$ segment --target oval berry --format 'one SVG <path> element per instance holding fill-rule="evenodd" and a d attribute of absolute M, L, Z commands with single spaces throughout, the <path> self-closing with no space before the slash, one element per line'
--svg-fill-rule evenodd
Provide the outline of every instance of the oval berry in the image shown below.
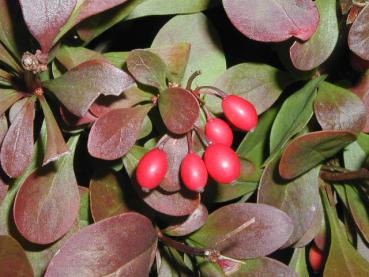
<path fill-rule="evenodd" d="M 162 149 L 155 148 L 145 154 L 141 159 L 138 164 L 136 174 L 136 178 L 140 186 L 145 189 L 152 189 L 160 185 L 164 178 L 166 174 L 168 166 L 167 154 Z"/>
<path fill-rule="evenodd" d="M 239 158 L 235 152 L 231 148 L 221 144 L 213 144 L 208 147 L 205 152 L 204 157 L 204 162 L 210 176 L 217 182 L 226 184 L 231 183 L 238 179 L 240 175 L 240 167 L 241 167 Z"/>
<path fill-rule="evenodd" d="M 224 121 L 218 118 L 212 118 L 207 121 L 205 128 L 205 134 L 210 144 L 216 144 L 218 143 L 223 144 L 227 146 L 231 146 L 233 142 L 233 133 L 229 125 Z"/>
<path fill-rule="evenodd" d="M 244 131 L 248 131 L 253 130 L 257 126 L 258 118 L 257 112 L 253 104 L 246 100 L 241 97 L 234 95 L 229 95 L 224 98 L 222 102 L 222 107 L 226 118 L 236 127 Z"/>
<path fill-rule="evenodd" d="M 322 267 L 324 260 L 324 255 L 322 251 L 314 245 L 310 248 L 309 253 L 309 262 L 314 272 L 315 273 L 319 272 Z"/>
<path fill-rule="evenodd" d="M 188 189 L 199 192 L 202 192 L 207 183 L 208 175 L 206 167 L 202 159 L 197 154 L 193 153 L 188 153 L 182 161 L 181 166 L 181 177 L 183 182 Z"/>

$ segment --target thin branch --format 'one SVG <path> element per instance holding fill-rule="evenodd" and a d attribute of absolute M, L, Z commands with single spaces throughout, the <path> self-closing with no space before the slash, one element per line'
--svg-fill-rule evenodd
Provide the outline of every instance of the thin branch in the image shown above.
<path fill-rule="evenodd" d="M 196 77 L 197 77 L 202 74 L 200 70 L 199 70 L 197 71 L 196 71 L 189 77 L 186 87 L 187 90 L 191 90 L 192 84 Z"/>
<path fill-rule="evenodd" d="M 204 92 L 199 92 L 202 94 L 207 94 L 217 96 L 221 98 L 225 98 L 227 95 L 224 91 L 216 87 L 212 86 L 200 86 L 195 89 L 195 91 L 198 91 L 204 89 L 209 89 L 215 92 L 213 93 L 208 91 Z"/>
<path fill-rule="evenodd" d="M 320 176 L 323 180 L 328 181 L 340 181 L 361 180 L 369 180 L 369 170 L 365 168 L 361 168 L 361 169 L 354 171 L 339 172 L 335 172 L 323 170 L 320 172 Z"/>

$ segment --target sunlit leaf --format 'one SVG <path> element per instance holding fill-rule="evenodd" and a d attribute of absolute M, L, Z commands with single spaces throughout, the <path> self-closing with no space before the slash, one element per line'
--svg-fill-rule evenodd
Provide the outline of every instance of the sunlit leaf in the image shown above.
<path fill-rule="evenodd" d="M 350 48 L 354 53 L 360 57 L 365 60 L 369 60 L 369 50 L 368 52 L 369 46 L 369 7 L 367 4 L 361 11 L 355 21 L 352 25 L 348 37 L 348 43 Z"/>
<path fill-rule="evenodd" d="M 58 276 L 112 276 L 148 276 L 155 255 L 157 239 L 156 232 L 151 223 L 146 217 L 136 213 L 126 213 L 121 215 L 115 216 L 86 227 L 82 229 L 65 243 L 51 261 L 45 274 L 45 277 Z"/>
<path fill-rule="evenodd" d="M 100 60 L 86 62 L 72 69 L 57 79 L 47 81 L 43 83 L 43 86 L 52 91 L 55 96 L 65 105 L 68 110 L 76 115 L 81 116 L 85 115 L 91 105 L 99 95 L 113 95 L 117 96 L 133 85 L 133 81 L 131 77 L 123 71 L 106 62 Z"/>
<path fill-rule="evenodd" d="M 12 89 L 0 89 L 0 115 L 4 115 L 2 114 L 7 111 L 13 104 L 21 98 L 23 97 L 23 95 Z"/>
<path fill-rule="evenodd" d="M 288 179 L 294 178 L 306 172 L 320 163 L 336 154 L 350 143 L 356 139 L 356 137 L 353 133 L 342 131 L 319 131 L 306 134 L 298 137 L 291 141 L 283 153 L 279 166 L 279 171 L 282 177 Z"/>
<path fill-rule="evenodd" d="M 363 130 L 364 132 L 369 133 L 369 108 L 368 110 L 369 104 L 369 74 L 365 74 L 363 78 L 359 84 L 355 87 L 351 89 L 351 90 L 361 98 L 367 108 L 366 117 L 366 123 Z"/>
<path fill-rule="evenodd" d="M 68 19 L 71 15 L 78 0 L 66 0 L 62 1 L 56 0 L 19 0 L 22 10 L 24 19 L 30 31 L 40 44 L 42 52 L 48 53 L 52 46 L 54 40 L 62 26 L 66 23 Z"/>
<path fill-rule="evenodd" d="M 18 230 L 29 241 L 39 244 L 48 244 L 57 240 L 67 233 L 74 223 L 78 215 L 80 197 L 79 196 L 78 187 L 73 167 L 74 150 L 76 146 L 79 136 L 75 136 L 70 139 L 68 145 L 73 153 L 67 155 L 59 159 L 57 163 L 39 169 L 32 173 L 25 181 L 20 188 L 15 199 L 14 210 L 14 220 Z"/>
<path fill-rule="evenodd" d="M 9 276 L 14 277 L 26 277 L 24 276 L 30 277 L 34 276 L 34 274 L 31 266 L 24 251 L 19 243 L 13 238 L 9 236 L 4 235 L 0 235 L 0 276 L 5 277 Z"/>
<path fill-rule="evenodd" d="M 164 123 L 170 132 L 177 134 L 183 134 L 191 130 L 199 116 L 200 110 L 199 105 L 195 97 L 188 91 L 184 89 L 177 87 L 172 87 L 160 93 L 159 102 L 159 110 Z"/>
<path fill-rule="evenodd" d="M 308 71 L 306 70 L 311 70 L 317 67 L 326 61 L 332 53 L 338 40 L 339 31 L 336 13 L 336 0 L 316 0 L 315 3 L 319 11 L 320 18 L 319 27 L 312 37 L 307 42 L 295 41 L 290 50 L 290 54 L 293 65 L 298 69 Z"/>
<path fill-rule="evenodd" d="M 13 178 L 18 177 L 24 172 L 29 165 L 32 159 L 32 156 L 34 140 L 33 136 L 34 132 L 33 127 L 34 127 L 35 107 L 35 98 L 28 98 L 28 99 L 26 104 L 18 114 L 9 129 L 3 141 L 0 155 L 2 168 L 8 176 Z"/>
<path fill-rule="evenodd" d="M 124 108 L 113 110 L 105 114 L 96 121 L 91 129 L 89 136 L 87 147 L 90 154 L 95 157 L 107 160 L 113 160 L 121 157 L 127 153 L 137 140 L 143 121 L 145 117 L 152 107 L 152 105 L 145 105 L 143 106 L 138 106 L 131 108 Z"/>
<path fill-rule="evenodd" d="M 293 229 L 293 225 L 291 219 L 283 212 L 273 207 L 263 204 L 239 203 L 237 204 L 231 204 L 223 207 L 210 214 L 206 224 L 198 231 L 191 235 L 190 239 L 195 241 L 206 247 L 219 250 L 221 254 L 230 257 L 240 259 L 249 259 L 268 255 L 284 245 L 292 233 Z"/>
<path fill-rule="evenodd" d="M 254 104 L 259 115 L 271 107 L 279 97 L 286 86 L 292 81 L 285 72 L 271 66 L 265 64 L 243 63 L 234 66 L 228 69 L 216 80 L 214 86 L 221 89 L 229 94 L 236 94 L 248 100 Z M 210 96 L 206 96 L 206 102 L 210 110 L 216 113 L 222 112 L 221 105 L 221 101 L 218 97 Z"/>
<path fill-rule="evenodd" d="M 289 0 L 285 1 L 275 0 L 223 0 L 224 7 L 229 18 L 235 27 L 246 36 L 258 41 L 273 42 L 277 42 L 286 40 L 291 37 L 295 37 L 304 40 L 309 39 L 317 29 L 319 21 L 319 13 L 313 1 L 309 0 L 303 0 L 297 1 Z"/>
<path fill-rule="evenodd" d="M 82 47 L 72 47 L 64 45 L 63 46 L 59 48 L 56 54 L 56 57 L 59 62 L 68 70 L 69 70 L 81 64 L 90 60 L 106 60 L 104 56 L 98 52 Z"/>

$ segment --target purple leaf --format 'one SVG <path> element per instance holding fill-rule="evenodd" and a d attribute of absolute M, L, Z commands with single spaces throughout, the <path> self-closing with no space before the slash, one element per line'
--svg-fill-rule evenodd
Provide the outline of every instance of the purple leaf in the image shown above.
<path fill-rule="evenodd" d="M 350 49 L 358 56 L 365 60 L 369 60 L 369 7 L 367 4 L 361 11 L 355 21 L 352 25 L 348 37 L 348 41 Z"/>
<path fill-rule="evenodd" d="M 134 84 L 133 79 L 125 72 L 104 61 L 99 60 L 97 61 L 88 61 L 72 69 L 57 79 L 47 81 L 43 83 L 43 86 L 52 91 L 57 98 L 63 103 L 68 110 L 78 116 L 84 116 L 87 112 L 89 108 L 99 95 L 113 95 L 117 96 Z"/>
<path fill-rule="evenodd" d="M 44 166 L 50 162 L 58 159 L 69 152 L 69 150 L 64 140 L 63 136 L 54 116 L 43 94 L 39 99 L 45 117 L 47 132 L 47 137 L 46 152 L 44 157 L 43 166 Z"/>
<path fill-rule="evenodd" d="M 225 256 L 238 259 L 249 259 L 268 255 L 278 249 L 287 242 L 293 230 L 293 224 L 290 218 L 282 211 L 268 205 L 263 204 L 241 203 L 238 203 L 225 206 L 210 214 L 206 223 L 200 230 L 191 235 L 190 239 L 200 243 L 202 246 L 218 250 Z"/>
<path fill-rule="evenodd" d="M 46 277 L 61 276 L 65 277 L 86 276 L 130 276 L 135 277 L 148 276 L 155 256 L 157 240 L 156 232 L 148 218 L 136 213 L 126 213 L 121 215 L 115 216 L 86 227 L 82 229 L 65 243 L 51 261 L 44 276 Z"/>
<path fill-rule="evenodd" d="M 60 109 L 60 114 L 62 118 L 66 124 L 67 125 L 71 127 L 77 127 L 82 125 L 86 125 L 94 122 L 98 119 L 89 111 L 87 111 L 87 112 L 83 117 L 79 117 L 69 112 L 68 110 L 61 106 Z"/>
<path fill-rule="evenodd" d="M 7 277 L 33 277 L 34 275 L 32 268 L 26 254 L 19 243 L 13 238 L 9 236 L 4 235 L 0 235 L 0 276 Z"/>
<path fill-rule="evenodd" d="M 24 19 L 28 28 L 34 37 L 36 38 L 40 45 L 43 53 L 47 54 L 53 45 L 53 41 L 72 13 L 77 2 L 77 0 L 62 0 L 64 1 L 56 0 L 19 0 L 22 10 Z"/>
<path fill-rule="evenodd" d="M 98 158 L 108 160 L 113 160 L 124 156 L 132 147 L 138 138 L 141 127 L 145 117 L 152 107 L 152 105 L 145 105 L 143 106 L 138 106 L 131 108 L 124 108 L 113 110 L 105 114 L 96 121 L 91 129 L 88 140 L 88 150 L 91 155 Z"/>
<path fill-rule="evenodd" d="M 295 37 L 304 40 L 309 39 L 317 29 L 319 21 L 319 13 L 313 1 L 309 0 L 247 0 L 223 0 L 223 5 L 230 20 L 237 29 L 246 36 L 254 40 L 268 42 L 277 42 L 286 40 L 291 37 Z"/>
<path fill-rule="evenodd" d="M 20 233 L 28 240 L 34 243 L 41 244 L 49 244 L 59 239 L 69 231 L 77 219 L 80 201 L 78 187 L 73 167 L 74 154 L 68 154 L 60 159 L 54 164 L 54 168 L 50 166 L 41 168 L 32 173 L 25 181 L 20 188 L 16 196 L 13 213 L 16 226 Z M 78 136 L 70 138 L 69 145 L 74 150 L 78 140 Z"/>
<path fill-rule="evenodd" d="M 195 97 L 188 91 L 182 88 L 176 87 L 172 87 L 160 93 L 159 102 L 159 110 L 164 123 L 170 132 L 177 134 L 183 134 L 191 130 L 199 116 L 200 110 L 199 105 Z"/>
<path fill-rule="evenodd" d="M 34 140 L 33 136 L 34 132 L 33 127 L 34 127 L 35 107 L 35 98 L 32 97 L 28 99 L 26 104 L 19 113 L 10 127 L 4 139 L 1 150 L 0 156 L 2 168 L 8 176 L 12 178 L 19 177 L 23 173 L 30 163 L 32 159 L 32 155 Z"/>

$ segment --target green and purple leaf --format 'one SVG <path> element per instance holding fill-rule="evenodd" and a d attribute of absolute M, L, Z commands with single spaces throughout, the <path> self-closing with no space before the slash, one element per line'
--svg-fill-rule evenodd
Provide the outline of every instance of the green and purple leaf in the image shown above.
<path fill-rule="evenodd" d="M 317 131 L 319 132 L 314 132 L 303 135 L 296 138 L 289 143 L 283 153 L 279 166 L 280 175 L 284 178 L 288 179 L 292 179 L 308 171 L 317 165 L 336 154 L 345 147 L 356 139 L 355 134 L 345 131 Z"/>
<path fill-rule="evenodd" d="M 0 118 L 0 145 L 1 145 L 5 137 L 7 132 L 8 132 L 8 123 L 7 119 L 5 115 L 1 115 Z"/>
<path fill-rule="evenodd" d="M 99 118 L 92 127 L 89 135 L 87 147 L 90 154 L 95 157 L 107 160 L 112 160 L 117 159 L 125 155 L 132 147 L 137 140 L 145 117 L 152 107 L 152 105 L 146 105 L 142 106 L 138 106 L 131 108 L 123 108 L 110 111 Z"/>
<path fill-rule="evenodd" d="M 364 132 L 369 133 L 369 88 L 369 75 L 367 74 L 365 74 L 361 82 L 355 87 L 351 89 L 351 90 L 361 98 L 367 110 L 366 115 L 366 123 L 363 130 Z"/>
<path fill-rule="evenodd" d="M 336 0 L 317 0 L 315 3 L 319 11 L 320 17 L 319 27 L 312 37 L 307 42 L 295 41 L 290 50 L 290 56 L 293 64 L 297 69 L 306 71 L 314 69 L 326 61 L 332 53 L 338 40 L 339 33 L 338 22 L 336 12 Z"/>
<path fill-rule="evenodd" d="M 86 114 L 89 108 L 99 95 L 113 95 L 118 96 L 124 91 L 131 87 L 134 83 L 133 79 L 126 73 L 107 62 L 100 60 L 95 61 L 90 61 L 83 63 L 69 71 L 57 79 L 47 81 L 43 83 L 43 86 L 50 90 L 65 106 L 69 111 L 78 116 L 82 116 Z"/>
<path fill-rule="evenodd" d="M 45 277 L 60 276 L 68 277 L 81 276 L 128 276 L 137 277 L 149 275 L 150 269 L 155 256 L 157 241 L 156 232 L 148 218 L 136 213 L 127 213 L 109 218 L 84 228 L 74 235 L 61 247 L 59 252 L 52 259 L 45 273 Z"/>
<path fill-rule="evenodd" d="M 53 42 L 60 30 L 68 20 L 72 13 L 77 2 L 77 0 L 62 0 L 64 1 L 56 0 L 19 0 L 22 10 L 24 19 L 29 30 L 39 43 L 43 53 L 47 54 L 53 45 Z"/>
<path fill-rule="evenodd" d="M 35 98 L 28 98 L 27 102 L 20 111 L 11 125 L 3 141 L 0 156 L 2 168 L 7 175 L 12 178 L 19 177 L 26 169 L 29 165 L 32 159 L 33 146 L 34 142 L 34 132 L 35 102 Z"/>
<path fill-rule="evenodd" d="M 190 239 L 197 242 L 202 246 L 212 248 L 220 251 L 222 255 L 238 259 L 251 259 L 268 255 L 278 249 L 287 242 L 293 230 L 293 224 L 289 216 L 282 211 L 268 205 L 263 204 L 241 203 L 230 204 L 221 208 L 210 214 L 206 223 L 202 228 L 189 237 Z"/>
<path fill-rule="evenodd" d="M 352 25 L 348 37 L 348 43 L 350 48 L 354 53 L 360 57 L 365 60 L 369 60 L 369 7 L 367 4 L 361 11 L 355 21 Z"/>
<path fill-rule="evenodd" d="M 192 93 L 182 88 L 178 87 L 172 87 L 165 90 L 160 93 L 159 102 L 159 110 L 164 123 L 170 132 L 177 134 L 182 134 L 186 133 L 192 129 L 200 114 L 200 108 L 198 102 L 195 97 Z"/>
<path fill-rule="evenodd" d="M 74 154 L 71 153 L 59 159 L 57 163 L 39 169 L 34 172 L 27 178 L 18 191 L 15 201 L 13 210 L 14 220 L 18 230 L 26 239 L 34 243 L 41 244 L 49 244 L 59 239 L 69 231 L 77 219 L 78 215 L 80 199 L 79 194 L 78 187 L 73 167 L 73 162 Z M 74 151 L 78 140 L 78 136 L 70 138 L 68 145 Z"/>
<path fill-rule="evenodd" d="M 246 36 L 254 40 L 268 42 L 278 42 L 286 40 L 291 37 L 295 37 L 302 40 L 307 40 L 312 36 L 318 27 L 319 19 L 319 13 L 313 1 L 309 0 L 301 0 L 297 1 L 291 0 L 284 1 L 276 0 L 223 0 L 223 4 L 228 17 L 236 28 Z"/>
<path fill-rule="evenodd" d="M 23 94 L 16 91 L 12 89 L 0 89 L 0 115 L 2 115 L 16 102 L 24 96 Z"/>

